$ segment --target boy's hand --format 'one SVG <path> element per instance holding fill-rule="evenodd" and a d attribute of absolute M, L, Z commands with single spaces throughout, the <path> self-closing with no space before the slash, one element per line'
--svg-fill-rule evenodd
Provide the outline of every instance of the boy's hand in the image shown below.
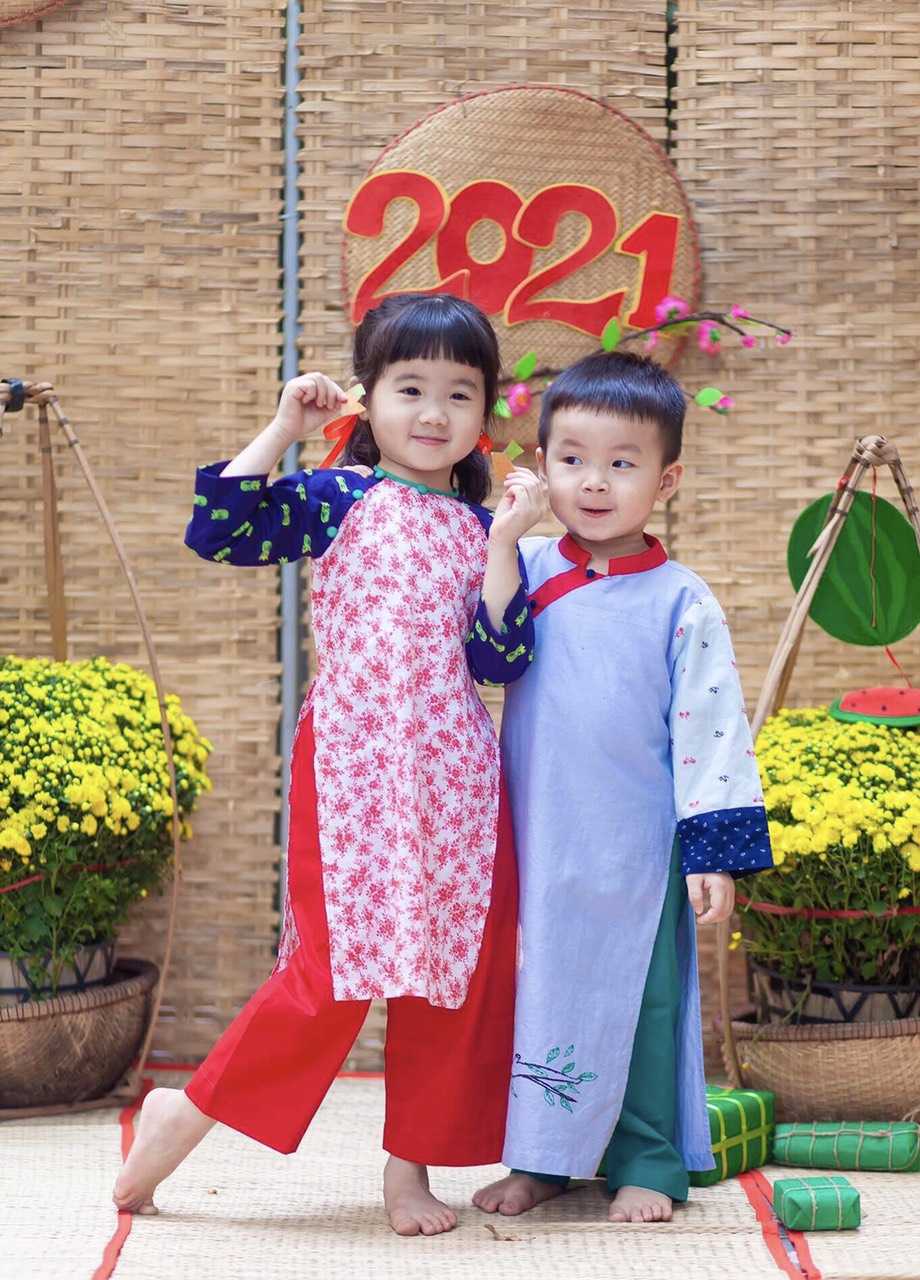
<path fill-rule="evenodd" d="M 490 542 L 513 544 L 541 519 L 545 510 L 542 486 L 538 476 L 526 468 L 516 467 L 503 481 L 504 493 L 495 511 L 489 534 Z"/>
<path fill-rule="evenodd" d="M 292 379 L 285 384 L 272 426 L 292 443 L 316 431 L 334 416 L 339 408 L 348 398 L 346 393 L 332 380 L 321 373 L 313 372 Z"/>
<path fill-rule="evenodd" d="M 697 924 L 712 924 L 728 918 L 731 914 L 734 907 L 735 893 L 735 883 L 733 877 L 725 872 L 707 872 L 687 875 L 686 880 L 689 900 L 697 918 Z M 709 902 L 708 911 L 705 907 L 705 896 L 708 892 Z"/>

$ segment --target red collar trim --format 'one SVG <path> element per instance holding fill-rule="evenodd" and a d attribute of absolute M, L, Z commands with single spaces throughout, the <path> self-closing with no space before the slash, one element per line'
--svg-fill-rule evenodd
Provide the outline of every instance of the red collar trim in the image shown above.
<path fill-rule="evenodd" d="M 607 575 L 596 576 L 614 576 L 634 574 L 644 572 L 659 566 L 667 561 L 668 556 L 659 540 L 644 532 L 643 537 L 648 547 L 646 551 L 635 555 L 611 558 L 608 562 Z M 559 543 L 559 550 L 563 557 L 584 570 L 591 558 L 591 552 L 579 546 L 570 535 L 566 533 Z"/>
<path fill-rule="evenodd" d="M 619 576 L 640 573 L 665 563 L 668 557 L 660 542 L 648 534 L 643 535 L 648 546 L 648 551 L 636 555 L 611 559 L 608 565 L 608 574 L 603 574 L 587 567 L 592 554 L 582 548 L 567 534 L 559 542 L 560 553 L 574 566 L 548 579 L 528 597 L 532 616 L 536 617 L 550 604 L 572 591 L 595 581 L 602 581 L 609 576 Z"/>

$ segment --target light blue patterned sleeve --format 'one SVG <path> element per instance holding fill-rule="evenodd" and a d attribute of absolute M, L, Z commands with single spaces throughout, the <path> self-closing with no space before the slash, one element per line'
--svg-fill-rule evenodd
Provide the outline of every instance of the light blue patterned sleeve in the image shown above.
<path fill-rule="evenodd" d="M 674 635 L 670 728 L 678 838 L 680 842 L 683 874 L 722 870 L 740 877 L 773 865 L 761 783 L 727 622 L 715 598 L 706 594 L 686 608 Z"/>

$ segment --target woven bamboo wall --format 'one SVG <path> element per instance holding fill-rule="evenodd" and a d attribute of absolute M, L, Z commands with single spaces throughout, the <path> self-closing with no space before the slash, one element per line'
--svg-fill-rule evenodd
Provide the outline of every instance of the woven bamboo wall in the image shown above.
<path fill-rule="evenodd" d="M 267 971 L 274 941 L 277 683 L 275 575 L 217 573 L 180 549 L 193 465 L 226 453 L 261 426 L 278 390 L 281 0 L 230 0 L 223 4 L 141 4 L 135 0 L 82 0 L 0 34 L 0 136 L 5 150 L 0 192 L 0 373 L 52 378 L 77 426 L 125 537 L 159 643 L 167 682 L 215 742 L 214 796 L 205 798 L 188 848 L 175 963 L 156 1045 L 189 1057 L 202 1053 Z M 731 6 L 680 0 L 676 160 L 697 214 L 704 257 L 706 302 L 741 303 L 797 329 L 797 343 L 781 351 L 734 352 L 721 361 L 687 352 L 678 371 L 688 384 L 719 380 L 739 403 L 727 420 L 694 410 L 688 428 L 686 483 L 668 533 L 671 551 L 708 577 L 730 614 L 744 680 L 752 701 L 791 597 L 783 569 L 785 538 L 798 510 L 835 483 L 854 437 L 880 429 L 897 440 L 916 481 L 920 449 L 915 419 L 918 98 L 914 74 L 920 20 L 912 3 L 876 0 L 869 30 L 864 6 L 737 0 Z M 343 0 L 305 5 L 302 51 L 302 366 L 345 375 L 349 340 L 339 287 L 341 217 L 349 194 L 383 147 L 421 116 L 467 92 L 510 83 L 556 83 L 604 96 L 661 141 L 666 133 L 664 3 L 482 3 L 466 6 Z M 34 425 L 23 413 L 0 444 L 0 650 L 45 653 L 48 629 L 42 612 Z M 125 593 L 82 484 L 60 458 L 74 656 L 98 651 L 141 662 L 141 648 Z M 826 699 L 850 684 L 887 681 L 891 669 L 877 654 L 844 648 L 810 628 L 792 690 L 797 702 Z M 164 912 L 154 903 L 136 937 L 137 950 L 156 957 Z M 379 1063 L 380 1016 L 367 1027 L 353 1066 Z M 705 1019 L 714 1009 L 713 953 L 708 939 L 702 945 Z M 903 664 L 918 672 L 918 638 L 897 646 Z"/>
<path fill-rule="evenodd" d="M 834 488 L 856 437 L 879 432 L 896 441 L 915 486 L 920 475 L 917 382 L 920 318 L 916 305 L 918 278 L 918 173 L 920 12 L 911 0 L 810 4 L 795 0 L 736 0 L 730 5 L 684 0 L 679 5 L 675 160 L 696 212 L 704 258 L 704 297 L 711 303 L 738 303 L 795 329 L 796 341 L 785 349 L 734 351 L 723 360 L 688 351 L 680 370 L 688 385 L 712 381 L 730 388 L 738 407 L 725 419 L 698 410 L 691 414 L 685 458 L 687 477 L 680 503 L 678 554 L 708 579 L 727 606 L 749 701 L 753 706 L 772 649 L 793 597 L 784 566 L 786 541 L 797 514 L 814 498 Z M 847 688 L 898 681 L 883 651 L 844 646 L 808 624 L 788 700 L 802 706 L 828 701 Z M 915 682 L 920 674 L 920 632 L 894 647 Z M 715 988 L 711 957 L 704 954 L 704 990 Z M 879 493 L 900 502 L 890 477 L 880 479 Z"/>
<path fill-rule="evenodd" d="M 265 422 L 277 393 L 281 14 L 279 0 L 227 0 L 220 4 L 153 4 L 132 0 L 85 0 L 0 33 L 0 131 L 4 156 L 0 186 L 0 353 L 1 373 L 54 381 L 111 506 L 138 578 L 167 682 L 215 745 L 212 767 L 214 794 L 203 798 L 185 863 L 175 954 L 155 1046 L 174 1055 L 201 1055 L 271 967 L 276 920 L 274 823 L 277 804 L 277 583 L 275 573 L 218 572 L 182 547 L 195 464 L 226 456 Z M 39 478 L 34 417 L 27 411 L 8 419 L 0 448 L 0 650 L 36 655 L 50 651 L 42 588 Z M 92 501 L 65 448 L 58 459 L 73 658 L 95 653 L 142 664 L 145 659 L 128 597 Z M 162 954 L 164 903 L 149 903 L 123 948 L 156 959 Z"/>

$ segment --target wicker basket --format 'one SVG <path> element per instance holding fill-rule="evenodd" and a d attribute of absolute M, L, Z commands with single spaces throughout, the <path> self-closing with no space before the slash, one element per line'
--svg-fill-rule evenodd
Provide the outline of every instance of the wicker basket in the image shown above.
<path fill-rule="evenodd" d="M 741 1070 L 740 1078 L 732 1082 L 751 1089 L 772 1090 L 776 1095 L 776 1118 L 781 1123 L 873 1120 L 898 1120 L 920 1116 L 920 1017 L 885 1022 L 790 1026 L 733 1020 L 730 1027 Z M 736 1076 L 723 1039 L 722 1044 L 726 1070 L 732 1078 Z"/>
<path fill-rule="evenodd" d="M 0 1118 L 36 1113 L 47 1114 L 50 1108 L 64 1108 L 94 1100 L 113 1102 L 105 1097 L 122 1081 L 141 1044 L 147 1027 L 153 990 L 158 979 L 158 967 L 144 960 L 123 960 L 116 966 L 113 983 L 79 993 L 0 1009 Z"/>

